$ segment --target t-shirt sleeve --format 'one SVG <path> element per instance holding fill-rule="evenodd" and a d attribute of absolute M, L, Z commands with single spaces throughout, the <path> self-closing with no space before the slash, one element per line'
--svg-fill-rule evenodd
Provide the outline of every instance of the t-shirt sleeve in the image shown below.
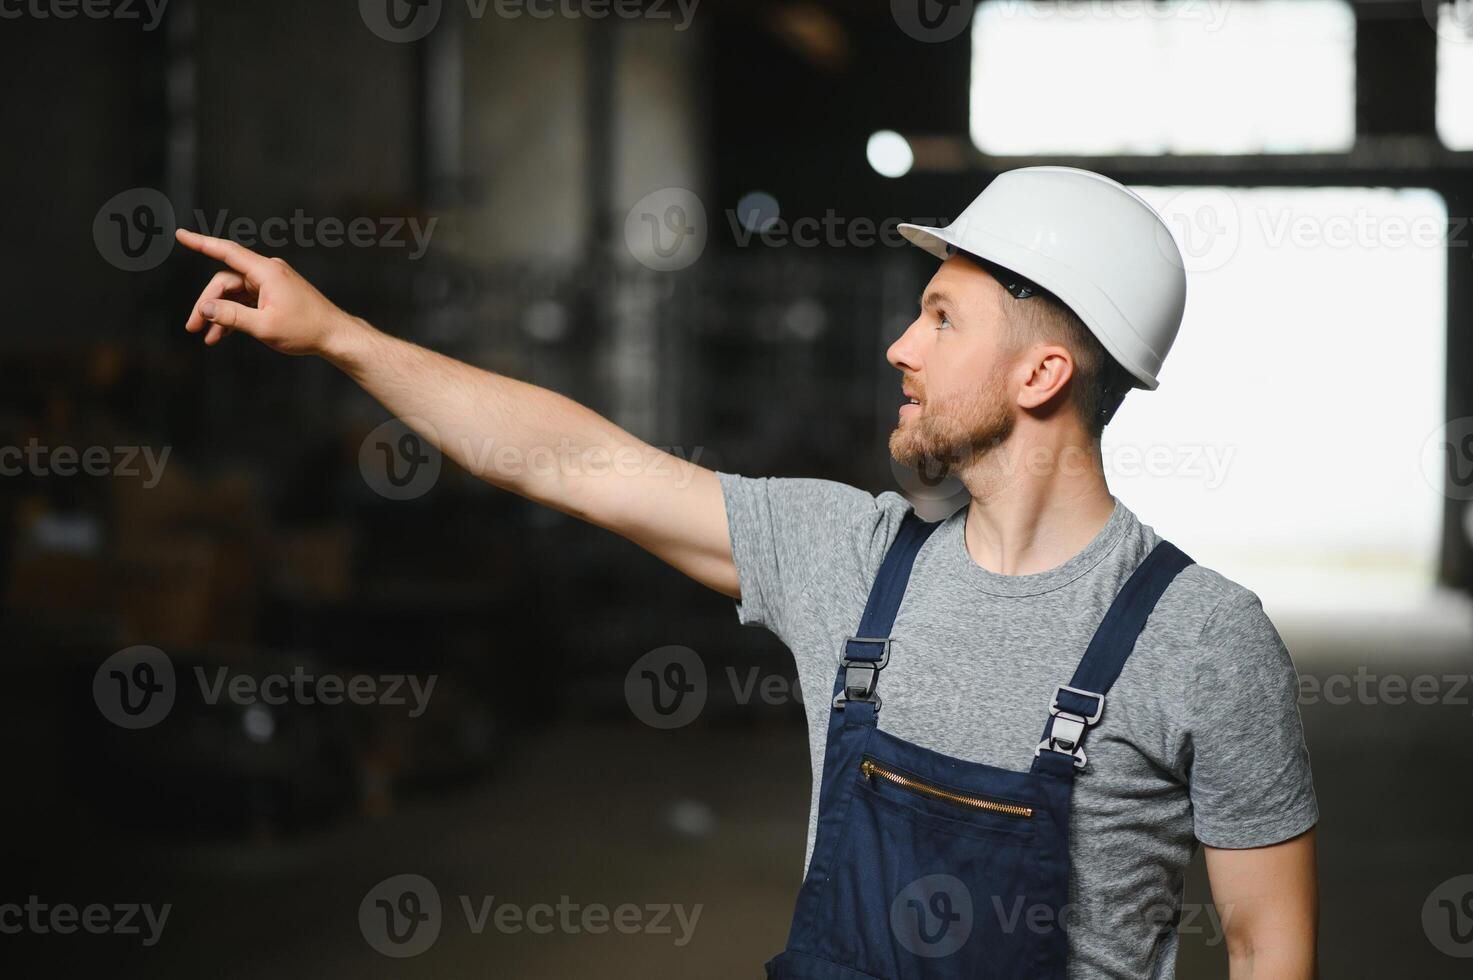
<path fill-rule="evenodd" d="M 1263 609 L 1259 598 L 1249 590 L 1237 590 L 1224 596 L 1204 623 L 1191 685 L 1185 695 L 1185 728 L 1190 751 L 1189 781 L 1196 837 L 1206 845 L 1223 848 L 1251 848 L 1279 843 L 1306 831 L 1318 821 L 1318 811 L 1297 702 L 1299 686 L 1296 671 L 1282 639 Z"/>
<path fill-rule="evenodd" d="M 855 535 L 872 531 L 878 511 L 877 498 L 863 490 L 834 481 L 791 478 L 752 478 L 718 472 L 726 507 L 734 561 L 738 572 L 741 594 L 735 605 L 740 623 L 762 625 L 784 637 L 802 595 L 841 552 L 852 546 Z"/>

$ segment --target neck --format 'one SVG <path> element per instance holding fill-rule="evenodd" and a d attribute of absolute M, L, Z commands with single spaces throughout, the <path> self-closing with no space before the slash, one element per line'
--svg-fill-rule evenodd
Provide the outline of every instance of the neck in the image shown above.
<path fill-rule="evenodd" d="M 1116 505 L 1104 477 L 1099 445 L 1079 432 L 1049 439 L 1041 431 L 1025 432 L 1021 425 L 1004 444 L 982 455 L 957 474 L 971 496 L 965 523 L 965 544 L 974 562 L 993 573 L 1012 575 L 1033 574 L 1055 568 L 1081 552 L 1107 523 Z"/>

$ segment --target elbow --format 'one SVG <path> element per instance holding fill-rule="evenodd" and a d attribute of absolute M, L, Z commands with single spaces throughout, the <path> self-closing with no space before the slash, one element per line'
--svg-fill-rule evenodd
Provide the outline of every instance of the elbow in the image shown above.
<path fill-rule="evenodd" d="M 1237 933 L 1230 931 L 1225 937 L 1229 966 L 1229 974 L 1232 980 L 1314 980 L 1316 975 L 1314 938 L 1312 934 L 1278 934 L 1266 936 L 1250 932 Z"/>

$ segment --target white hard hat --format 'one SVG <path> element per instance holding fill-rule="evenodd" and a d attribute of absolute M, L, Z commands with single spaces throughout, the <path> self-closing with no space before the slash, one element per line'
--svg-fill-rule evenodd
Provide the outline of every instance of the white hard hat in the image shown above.
<path fill-rule="evenodd" d="M 1042 166 L 1011 170 L 998 175 L 955 221 L 943 229 L 900 223 L 899 230 L 908 240 L 944 260 L 957 250 L 993 262 L 1051 292 L 1081 318 L 1112 357 L 1134 377 L 1139 388 L 1156 389 L 1158 371 L 1177 334 L 1185 305 L 1186 281 L 1183 258 L 1165 223 L 1144 199 L 1120 183 L 1090 171 L 1070 167 Z"/>

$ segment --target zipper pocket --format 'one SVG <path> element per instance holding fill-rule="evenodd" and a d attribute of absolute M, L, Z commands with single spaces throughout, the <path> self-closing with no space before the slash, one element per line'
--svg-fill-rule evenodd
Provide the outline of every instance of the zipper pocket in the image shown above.
<path fill-rule="evenodd" d="M 1023 818 L 1032 818 L 1033 807 L 1005 803 L 980 797 L 963 795 L 916 780 L 883 767 L 866 757 L 860 767 L 862 774 L 868 780 L 882 779 L 921 795 L 985 811 Z"/>

